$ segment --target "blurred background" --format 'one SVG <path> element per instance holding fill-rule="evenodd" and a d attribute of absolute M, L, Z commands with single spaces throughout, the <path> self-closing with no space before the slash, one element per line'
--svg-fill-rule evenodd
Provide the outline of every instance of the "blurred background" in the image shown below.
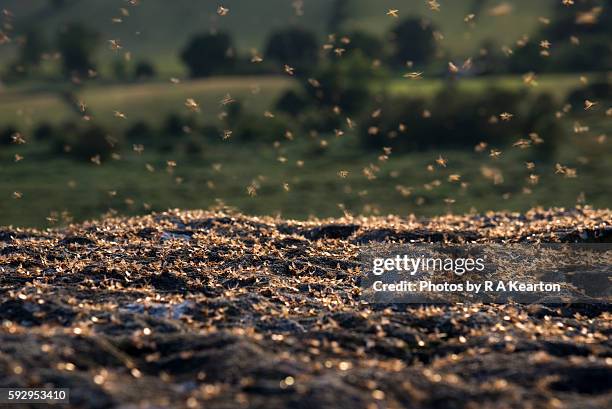
<path fill-rule="evenodd" d="M 105 213 L 136 214 L 170 208 L 234 207 L 246 213 L 301 218 L 364 214 L 430 215 L 487 210 L 523 210 L 536 206 L 573 206 L 580 203 L 610 208 L 612 164 L 610 141 L 612 42 L 612 1 L 600 0 L 417 0 L 264 0 L 260 1 L 220 0 L 0 0 L 0 225 L 45 227 L 98 217 Z"/>

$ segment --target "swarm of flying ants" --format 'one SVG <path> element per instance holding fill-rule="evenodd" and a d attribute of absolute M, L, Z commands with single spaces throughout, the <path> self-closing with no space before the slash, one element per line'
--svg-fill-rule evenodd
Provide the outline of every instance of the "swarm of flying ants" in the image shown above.
<path fill-rule="evenodd" d="M 466 172 L 446 157 L 447 153 L 433 153 L 425 171 L 435 179 L 422 184 L 425 191 L 437 189 L 446 183 L 467 190 L 477 177 L 503 184 L 501 164 L 508 154 L 494 144 L 495 135 L 475 145 L 473 154 L 477 155 L 476 172 Z M 342 189 L 363 198 L 368 196 L 367 190 L 354 188 L 351 184 L 360 178 L 367 185 L 376 186 L 382 179 L 403 177 L 402 172 L 394 168 L 396 162 L 391 148 L 385 148 L 370 159 L 364 160 L 358 169 L 339 164 L 333 171 L 334 180 L 343 183 Z M 195 118 L 213 113 L 221 120 L 226 122 L 230 111 L 241 102 L 233 89 L 226 90 L 216 106 L 207 105 L 200 95 L 191 95 L 189 80 L 174 76 L 166 84 L 181 93 L 182 104 L 181 111 Z M 335 142 L 352 138 L 361 124 L 358 118 L 350 118 L 340 105 L 319 108 L 341 119 L 341 125 L 326 137 L 313 129 L 306 137 L 313 140 L 323 152 Z M 539 174 L 535 174 L 536 162 L 529 160 L 526 164 L 525 186 L 522 192 L 530 195 L 544 173 L 578 179 L 580 173 L 577 165 L 557 163 L 546 170 L 538 165 Z M 301 137 L 295 129 L 286 129 L 274 143 L 274 170 L 286 164 L 299 169 L 305 167 L 305 158 L 293 158 L 287 152 L 292 143 Z M 442 53 L 436 58 L 443 59 L 448 80 L 460 84 L 463 79 L 473 75 L 477 55 L 452 56 Z M 502 18 L 514 13 L 514 5 L 508 1 L 457 17 L 472 34 L 481 20 Z M 545 38 L 535 39 L 526 34 L 499 46 L 499 51 L 507 56 L 513 55 L 517 49 L 531 43 L 542 58 L 549 58 L 555 51 L 556 44 Z M 343 33 L 327 33 L 326 40 L 320 51 L 325 58 L 344 59 L 350 52 L 352 37 Z M 290 81 L 298 82 L 304 77 L 315 95 L 321 97 L 326 90 L 316 71 L 307 75 L 288 61 L 276 68 Z M 509 149 L 530 152 L 556 136 L 539 134 L 534 130 L 527 130 L 524 135 L 517 135 Z M 25 41 L 14 32 L 15 14 L 5 8 L 1 14 L 0 45 L 21 44 Z M 439 74 L 428 71 L 427 67 L 416 66 L 412 61 L 405 61 L 405 71 L 398 76 L 411 85 L 430 81 Z M 128 0 L 124 7 L 119 7 L 110 22 L 114 27 L 127 24 L 135 13 L 134 7 L 148 7 L 147 3 L 137 0 Z M 106 39 L 107 50 L 128 62 L 137 53 L 116 35 Z M 226 5 L 220 4 L 210 11 L 211 21 L 231 25 L 240 11 L 238 6 L 233 6 L 231 11 Z M 256 175 L 241 190 L 254 199 L 261 196 L 268 179 L 267 175 Z M 583 102 L 582 110 L 609 119 L 612 115 L 612 108 L 605 107 L 604 103 L 590 97 Z M 435 0 L 424 0 L 422 5 L 428 14 L 422 21 L 425 26 L 445 12 L 444 5 Z M 500 126 L 515 121 L 526 112 L 496 112 L 488 120 L 491 125 Z M 73 105 L 83 120 L 89 122 L 97 118 L 89 103 L 73 96 Z M 410 15 L 415 10 L 398 7 L 378 10 L 380 18 L 392 21 Z M 391 190 L 406 198 L 415 196 L 414 204 L 424 203 L 425 199 L 417 195 L 418 189 L 397 184 Z M 524 87 L 537 88 L 543 81 L 535 70 L 526 72 L 518 79 Z M 112 120 L 130 122 L 134 117 L 129 107 L 117 106 L 112 111 Z M 237 134 L 228 121 L 220 132 L 219 140 L 227 144 L 240 144 L 231 137 Z M 293 19 L 299 21 L 308 13 L 304 1 L 293 1 L 291 5 Z M 411 138 L 411 123 L 407 120 L 398 124 L 392 135 Z M 587 24 L 597 19 L 602 10 L 576 13 L 577 21 Z M 257 64 L 268 63 L 263 53 L 252 47 L 246 63 Z M 85 80 L 98 78 L 100 73 L 93 68 L 81 77 L 73 76 L 72 81 L 78 89 Z M 10 143 L 19 146 L 32 144 L 31 139 L 19 131 L 10 136 Z M 23 150 L 10 155 L 16 167 L 31 159 Z M 274 121 L 280 114 L 278 110 L 259 106 L 265 120 Z M 574 134 L 583 135 L 591 131 L 590 127 L 581 122 L 575 121 L 572 128 Z M 288 193 L 294 192 L 296 183 L 284 177 L 278 188 Z M 91 156 L 90 163 L 96 166 L 112 166 L 98 153 Z M 421 117 L 436 120 L 436 107 L 432 106 L 418 113 Z M 557 112 L 555 120 L 563 120 L 575 107 L 566 105 Z M 178 163 L 173 157 L 164 160 L 167 173 L 173 174 Z M 371 126 L 366 130 L 372 138 L 382 137 L 380 126 Z M 132 144 L 135 155 L 144 155 L 147 143 Z M 552 24 L 549 16 L 533 16 L 537 23 L 545 26 Z M 446 41 L 445 33 L 436 29 L 432 34 L 436 41 L 442 44 Z M 370 116 L 374 118 L 384 117 L 385 113 L 382 108 L 375 107 Z M 152 173 L 156 172 L 156 165 L 148 162 L 139 169 Z M 444 197 L 443 202 L 449 206 L 456 204 L 460 197 Z M 569 33 L 568 37 L 574 46 L 580 47 L 580 37 Z M 564 7 L 575 7 L 575 0 L 559 0 Z M 596 137 L 597 144 L 606 143 L 607 135 L 601 134 Z M 251 84 L 253 94 L 261 92 L 262 84 Z M 15 190 L 10 194 L 17 200 L 25 197 L 21 192 Z M 215 173 L 228 172 L 218 163 L 214 168 Z M 589 76 L 580 75 L 579 83 L 588 84 Z M 372 61 L 372 70 L 380 69 L 380 61 Z M 115 153 L 111 156 L 115 161 L 124 160 L 122 155 Z M 182 130 L 188 134 L 192 132 L 191 126 L 184 125 Z M 576 163 L 588 163 L 588 158 L 581 156 Z M 108 135 L 107 141 L 117 141 L 112 135 Z M 184 177 L 176 177 L 175 182 L 182 183 Z M 367 208 L 376 208 L 375 204 L 367 202 Z M 207 180 L 207 186 L 216 186 L 213 181 Z M 114 197 L 119 189 L 112 191 Z"/>

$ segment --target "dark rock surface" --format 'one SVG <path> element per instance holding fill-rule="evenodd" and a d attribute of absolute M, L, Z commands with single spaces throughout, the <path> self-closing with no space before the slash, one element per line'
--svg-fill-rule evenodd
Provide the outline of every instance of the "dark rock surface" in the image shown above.
<path fill-rule="evenodd" d="M 447 216 L 425 221 L 392 217 L 295 222 L 222 213 L 177 211 L 137 218 L 115 218 L 50 231 L 0 231 L 0 387 L 70 387 L 72 407 L 97 408 L 175 407 L 238 408 L 606 408 L 612 405 L 612 308 L 608 305 L 369 305 L 359 299 L 359 252 L 361 243 L 386 241 L 573 242 L 610 241 L 611 211 L 586 209 L 534 210 L 524 214 L 498 213 L 481 216 Z"/>

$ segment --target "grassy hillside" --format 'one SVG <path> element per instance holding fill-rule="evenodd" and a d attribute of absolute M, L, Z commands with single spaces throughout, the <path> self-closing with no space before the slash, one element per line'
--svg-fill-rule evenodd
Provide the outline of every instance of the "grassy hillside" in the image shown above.
<path fill-rule="evenodd" d="M 219 77 L 173 84 L 168 81 L 163 82 L 88 86 L 75 91 L 76 98 L 86 103 L 96 122 L 114 130 L 120 130 L 137 120 L 143 120 L 156 125 L 170 113 L 176 112 L 180 113 L 187 112 L 184 103 L 186 98 L 193 98 L 202 106 L 198 118 L 205 122 L 213 121 L 221 109 L 220 102 L 227 94 L 240 101 L 246 110 L 256 113 L 262 113 L 273 106 L 280 93 L 295 84 L 289 77 Z M 61 97 L 57 91 L 66 89 L 64 84 L 56 89 L 46 87 L 38 88 L 34 82 L 6 89 L 0 99 L 0 123 L 13 125 L 27 133 L 40 122 L 59 123 L 68 119 L 76 119 L 80 117 Z M 443 86 L 443 82 L 436 79 L 425 79 L 418 81 L 399 78 L 394 80 L 371 85 L 375 90 L 408 95 L 433 95 Z M 538 78 L 538 92 L 550 92 L 560 99 L 573 89 L 581 86 L 579 74 L 544 75 Z M 511 89 L 525 87 L 521 78 L 514 76 L 496 76 L 480 78 L 463 78 L 458 87 L 472 91 L 483 91 L 493 86 Z M 115 110 L 126 114 L 127 120 L 118 120 L 114 115 Z"/>
<path fill-rule="evenodd" d="M 600 176 L 612 173 L 609 145 L 596 143 L 592 136 L 572 135 L 562 144 L 557 161 L 577 169 L 577 178 L 567 178 L 555 173 L 554 163 L 537 162 L 535 170 L 527 170 L 524 162 L 533 160 L 532 152 L 513 148 L 506 150 L 499 159 L 492 159 L 485 153 L 449 151 L 419 152 L 391 156 L 385 163 L 379 162 L 377 153 L 364 153 L 350 133 L 342 138 L 328 137 L 328 149 L 321 149 L 317 140 L 301 137 L 292 142 L 285 141 L 277 148 L 267 145 L 244 144 L 233 140 L 206 144 L 203 152 L 195 154 L 179 150 L 162 155 L 153 150 L 146 150 L 141 156 L 129 151 L 123 152 L 120 160 L 110 160 L 100 165 L 48 156 L 48 148 L 40 143 L 13 146 L 0 152 L 0 225 L 43 226 L 48 224 L 47 216 L 58 217 L 64 211 L 77 220 L 96 217 L 111 208 L 123 214 L 138 214 L 149 208 L 156 210 L 178 207 L 207 208 L 220 200 L 249 214 L 269 214 L 279 212 L 286 217 L 303 218 L 313 215 L 321 217 L 342 215 L 341 204 L 354 213 L 382 213 L 436 215 L 449 211 L 466 212 L 473 208 L 479 210 L 524 210 L 533 206 L 573 206 L 581 195 L 587 203 L 602 207 L 609 206 L 610 179 Z M 482 175 L 487 169 L 498 169 L 503 175 L 503 182 L 497 185 Z M 369 180 L 362 171 L 371 163 L 378 164 L 382 169 L 376 179 Z M 446 168 L 436 167 L 431 173 L 425 169 L 441 155 L 449 160 Z M 605 132 L 606 124 L 591 123 L 593 136 Z M 531 185 L 527 179 L 532 172 L 540 176 L 539 184 Z M 465 187 L 448 179 L 451 174 L 460 174 Z M 172 174 L 167 171 L 166 160 L 175 160 L 177 165 Z M 256 196 L 250 196 L 246 189 L 255 182 L 258 187 Z M 14 162 L 16 152 L 26 159 Z M 569 129 L 574 125 L 568 119 L 563 125 Z M 13 192 L 21 192 L 22 198 L 14 199 Z M 339 176 L 339 171 L 349 171 L 345 178 Z M 446 199 L 456 200 L 451 205 Z"/>
<path fill-rule="evenodd" d="M 239 48 L 246 51 L 252 48 L 262 49 L 269 34 L 276 29 L 291 24 L 303 25 L 317 32 L 323 39 L 327 32 L 327 22 L 331 13 L 332 0 L 311 0 L 304 2 L 303 15 L 297 16 L 291 1 L 283 0 L 249 1 L 237 0 L 199 0 L 151 0 L 143 1 L 137 6 L 131 6 L 123 0 L 65 0 L 63 8 L 49 7 L 50 0 L 4 0 L 1 5 L 14 13 L 17 28 L 22 30 L 33 25 L 44 30 L 50 35 L 66 22 L 81 21 L 101 33 L 104 40 L 121 39 L 125 49 L 131 51 L 135 58 L 144 57 L 155 61 L 157 66 L 165 72 L 176 72 L 182 68 L 176 56 L 191 35 L 198 32 L 212 30 L 228 31 L 233 34 Z M 349 17 L 345 23 L 346 30 L 357 28 L 381 34 L 398 21 L 386 15 L 388 8 L 400 9 L 400 18 L 415 14 L 431 19 L 443 35 L 442 45 L 454 56 L 467 56 L 475 53 L 484 39 L 492 39 L 498 43 L 512 45 L 521 35 L 531 33 L 538 23 L 538 16 L 549 17 L 553 0 L 532 1 L 520 0 L 505 2 L 512 6 L 507 15 L 491 17 L 491 10 L 504 2 L 498 0 L 484 1 L 482 7 L 476 11 L 473 0 L 459 1 L 440 0 L 441 8 L 439 12 L 430 11 L 425 1 L 405 0 L 383 0 L 379 1 L 351 0 L 348 6 Z M 221 17 L 216 14 L 216 8 L 221 3 L 231 10 L 227 16 Z M 129 10 L 129 16 L 122 17 L 123 23 L 113 23 L 112 19 L 121 15 L 121 6 Z M 465 23 L 464 17 L 474 11 L 478 14 L 472 25 Z M 112 60 L 113 53 L 105 47 L 103 61 Z"/>
<path fill-rule="evenodd" d="M 0 147 L 0 224 L 45 225 L 49 213 L 67 211 L 78 220 L 97 216 L 110 208 L 126 213 L 139 213 L 144 207 L 161 210 L 171 207 L 208 207 L 219 199 L 248 213 L 269 214 L 278 211 L 289 217 L 334 216 L 341 214 L 340 203 L 354 213 L 416 213 L 426 215 L 455 211 L 502 209 L 522 210 L 539 204 L 572 206 L 578 197 L 598 206 L 607 206 L 611 182 L 599 176 L 611 173 L 610 148 L 602 142 L 607 131 L 604 99 L 596 98 L 591 115 L 582 112 L 582 101 L 574 107 L 577 117 L 557 115 L 565 132 L 545 134 L 544 138 L 563 138 L 553 160 L 544 164 L 531 152 L 508 147 L 498 160 L 473 152 L 471 142 L 465 151 L 394 152 L 388 161 L 378 159 L 379 151 L 366 150 L 355 133 L 347 130 L 345 137 L 336 137 L 329 128 L 316 136 L 290 122 L 277 128 L 264 122 L 264 110 L 280 114 L 274 105 L 280 94 L 297 83 L 288 76 L 231 76 L 188 81 L 176 56 L 193 33 L 209 30 L 231 31 L 243 53 L 254 47 L 260 50 L 271 31 L 291 23 L 309 27 L 325 38 L 332 0 L 305 0 L 303 15 L 298 17 L 290 0 L 245 1 L 141 0 L 137 7 L 124 0 L 65 0 L 62 8 L 52 8 L 50 0 L 3 0 L 1 7 L 11 9 L 18 33 L 33 24 L 47 32 L 49 40 L 63 23 L 80 21 L 100 32 L 104 43 L 98 54 L 99 67 L 108 69 L 122 54 L 109 50 L 107 39 L 120 39 L 125 51 L 131 51 L 134 61 L 144 57 L 153 61 L 161 74 L 153 81 L 117 83 L 104 76 L 79 86 L 44 75 L 0 88 L 0 128 L 17 127 L 29 143 Z M 511 46 L 523 35 L 532 33 L 542 17 L 550 17 L 552 0 L 533 1 L 473 0 L 460 1 L 442 0 L 439 13 L 429 9 L 425 0 L 350 0 L 343 31 L 366 30 L 382 35 L 399 20 L 385 14 L 389 8 L 399 9 L 400 18 L 417 15 L 430 19 L 444 37 L 440 42 L 445 55 L 438 61 L 460 61 L 476 55 L 481 42 L 487 39 Z M 87 161 L 77 162 L 60 153 L 65 140 L 55 134 L 50 142 L 35 139 L 33 129 L 42 122 L 81 121 L 82 113 L 76 111 L 75 101 L 85 104 L 94 123 L 102 126 L 107 134 L 120 140 L 135 121 L 142 121 L 152 129 L 144 154 L 138 155 L 130 149 L 135 137 L 123 142 L 120 159 L 104 160 L 101 167 Z M 426 70 L 421 80 L 413 81 L 396 72 L 369 80 L 370 93 L 363 106 L 387 96 L 407 95 L 427 98 L 439 92 L 447 81 Z M 239 136 L 240 126 L 229 126 L 236 134 L 227 141 L 220 141 L 222 127 L 205 133 L 201 126 L 217 122 L 226 94 L 239 101 L 248 115 L 244 122 L 263 121 L 268 142 L 246 143 Z M 459 76 L 454 84 L 461 90 L 484 96 L 490 88 L 518 89 L 528 87 L 520 75 L 478 77 Z M 583 85 L 580 72 L 556 75 L 538 74 L 538 87 L 531 91 L 551 93 L 559 110 L 568 92 Z M 181 131 L 159 130 L 170 114 L 184 114 L 196 118 L 198 131 L 168 147 L 165 142 Z M 555 161 L 577 170 L 578 178 L 567 178 L 555 173 Z M 368 180 L 365 170 L 373 163 L 382 167 L 376 179 Z M 441 155 L 449 159 L 449 168 L 428 167 Z M 501 171 L 505 182 L 494 186 L 488 175 Z M 189 97 L 199 103 L 199 112 L 191 112 L 184 106 Z M 224 18 L 215 13 L 219 3 L 231 10 Z M 444 111 L 444 103 L 427 108 L 434 115 Z M 166 171 L 168 160 L 179 164 L 171 175 Z M 525 161 L 537 161 L 536 171 L 527 170 Z M 282 136 L 287 129 L 296 137 L 291 143 Z M 111 22 L 125 6 L 121 24 Z M 249 186 L 258 186 L 255 198 L 247 193 Z M 474 20 L 468 25 L 463 18 L 473 12 Z M 359 128 L 367 118 L 354 116 Z M 306 119 L 312 122 L 326 120 L 322 116 Z M 575 131 L 589 125 L 588 134 Z M 281 140 L 279 146 L 270 146 L 273 139 Z M 170 76 L 182 79 L 170 82 Z"/>
<path fill-rule="evenodd" d="M 290 86 L 292 80 L 282 77 L 233 77 L 223 78 L 216 78 L 173 84 L 169 82 L 93 86 L 84 88 L 75 92 L 78 99 L 86 104 L 96 122 L 113 129 L 121 129 L 137 120 L 144 120 L 156 126 L 170 113 L 188 113 L 184 105 L 186 98 L 193 98 L 201 105 L 201 112 L 197 115 L 201 121 L 212 121 L 222 108 L 220 102 L 228 93 L 234 98 L 239 99 L 246 109 L 263 113 L 275 100 L 281 91 Z M 60 123 L 65 120 L 79 118 L 76 112 L 63 100 L 58 92 L 46 90 L 38 90 L 32 86 L 7 90 L 0 100 L 0 122 L 13 125 L 27 131 L 40 122 Z M 118 120 L 114 115 L 115 110 L 122 112 L 127 116 L 126 120 Z"/>

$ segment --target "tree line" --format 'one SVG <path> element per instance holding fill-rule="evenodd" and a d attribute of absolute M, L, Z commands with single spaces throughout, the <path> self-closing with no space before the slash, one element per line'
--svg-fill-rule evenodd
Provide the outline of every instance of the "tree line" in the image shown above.
<path fill-rule="evenodd" d="M 178 56 L 194 79 L 218 74 L 233 75 L 281 72 L 286 65 L 292 68 L 297 75 L 308 75 L 320 64 L 325 52 L 342 56 L 358 53 L 382 66 L 394 71 L 410 68 L 437 68 L 438 73 L 443 73 L 447 62 L 435 61 L 440 48 L 434 34 L 439 30 L 429 21 L 414 15 L 400 21 L 383 36 L 378 36 L 365 31 L 352 31 L 343 33 L 341 23 L 347 13 L 345 1 L 336 1 L 328 27 L 338 33 L 323 40 L 312 31 L 300 26 L 290 26 L 271 33 L 260 55 L 240 55 L 231 34 L 224 32 L 204 32 L 193 35 L 179 52 Z M 571 8 L 556 4 L 551 22 L 539 29 L 528 38 L 520 39 L 511 51 L 489 41 L 483 41 L 479 53 L 472 58 L 473 72 L 479 74 L 514 73 L 557 71 L 606 71 L 612 64 L 612 52 L 609 39 L 612 35 L 611 7 L 596 8 L 601 0 L 590 0 L 577 3 Z M 24 75 L 35 73 L 44 58 L 54 49 L 61 62 L 65 76 L 86 76 L 96 68 L 95 57 L 102 40 L 99 34 L 81 23 L 70 23 L 60 28 L 50 45 L 36 28 L 23 35 L 17 60 L 9 68 L 13 73 Z M 130 72 L 122 62 L 116 62 L 113 72 L 118 79 L 155 77 L 155 67 L 151 61 L 138 60 Z M 552 53 L 542 46 L 543 42 L 552 44 Z"/>

